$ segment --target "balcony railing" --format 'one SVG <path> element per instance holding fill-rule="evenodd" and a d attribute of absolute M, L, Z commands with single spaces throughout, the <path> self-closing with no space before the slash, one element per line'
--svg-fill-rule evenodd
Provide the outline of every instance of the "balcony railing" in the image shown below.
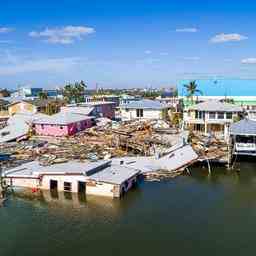
<path fill-rule="evenodd" d="M 238 151 L 245 151 L 243 152 L 250 151 L 256 151 L 256 144 L 254 143 L 235 143 L 235 150 Z"/>

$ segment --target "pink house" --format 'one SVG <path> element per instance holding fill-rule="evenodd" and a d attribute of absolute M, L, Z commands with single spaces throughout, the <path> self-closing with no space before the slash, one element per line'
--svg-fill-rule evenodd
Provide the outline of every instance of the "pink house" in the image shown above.
<path fill-rule="evenodd" d="M 111 119 L 114 119 L 115 117 L 115 112 L 116 104 L 113 102 L 90 102 L 88 103 L 81 103 L 65 106 L 67 107 L 63 107 L 60 109 L 67 111 L 72 111 L 72 112 L 77 111 L 78 108 L 79 110 L 79 112 L 89 113 L 86 115 L 97 117 L 103 117 Z"/>
<path fill-rule="evenodd" d="M 48 116 L 44 118 L 39 119 L 33 122 L 35 129 L 36 134 L 42 136 L 54 136 L 58 137 L 63 136 L 70 136 L 75 134 L 80 131 L 82 131 L 86 129 L 91 127 L 93 124 L 93 117 L 90 117 L 85 115 L 63 111 L 51 116 Z"/>

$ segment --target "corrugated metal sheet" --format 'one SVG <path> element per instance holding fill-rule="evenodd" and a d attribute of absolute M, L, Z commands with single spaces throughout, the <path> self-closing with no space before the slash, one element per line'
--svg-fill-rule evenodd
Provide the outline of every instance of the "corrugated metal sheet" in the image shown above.
<path fill-rule="evenodd" d="M 230 134 L 233 135 L 255 135 L 256 137 L 256 121 L 251 120 L 247 119 L 245 119 L 231 125 L 230 130 Z"/>

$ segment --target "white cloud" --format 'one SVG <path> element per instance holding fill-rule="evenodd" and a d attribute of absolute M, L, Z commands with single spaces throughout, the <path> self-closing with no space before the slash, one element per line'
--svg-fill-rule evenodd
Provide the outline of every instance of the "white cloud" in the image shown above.
<path fill-rule="evenodd" d="M 65 72 L 75 67 L 81 63 L 83 62 L 83 60 L 79 58 L 75 57 L 71 58 L 59 58 L 37 59 L 30 59 L 17 56 L 16 56 L 9 53 L 6 55 L 6 59 L 1 61 L 0 64 L 0 75 L 5 76 L 15 75 L 18 74 L 22 73 L 41 72 L 60 73 Z"/>
<path fill-rule="evenodd" d="M 241 35 L 236 33 L 228 34 L 221 33 L 221 34 L 216 35 L 212 38 L 210 40 L 211 43 L 219 43 L 232 42 L 236 42 L 246 40 L 249 38 L 246 36 Z"/>
<path fill-rule="evenodd" d="M 177 27 L 176 32 L 183 33 L 195 33 L 199 31 L 197 28 L 178 28 Z"/>
<path fill-rule="evenodd" d="M 95 33 L 95 29 L 91 27 L 77 26 L 65 26 L 67 27 L 57 28 L 51 29 L 47 28 L 44 30 L 39 32 L 35 31 L 29 32 L 29 36 L 36 38 L 45 38 L 45 41 L 55 44 L 70 44 L 74 43 L 75 40 L 82 40 L 83 37 L 90 34 Z"/>
<path fill-rule="evenodd" d="M 8 33 L 12 31 L 13 31 L 13 29 L 8 27 L 0 27 L 0 33 Z"/>
<path fill-rule="evenodd" d="M 150 54 L 153 52 L 150 50 L 146 50 L 144 53 L 149 55 Z"/>
<path fill-rule="evenodd" d="M 248 58 L 241 60 L 241 63 L 244 64 L 250 64 L 255 65 L 256 63 L 256 58 Z"/>

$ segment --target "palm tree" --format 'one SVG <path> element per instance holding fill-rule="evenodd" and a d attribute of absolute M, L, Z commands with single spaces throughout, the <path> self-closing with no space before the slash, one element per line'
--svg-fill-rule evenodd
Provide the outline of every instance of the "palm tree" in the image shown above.
<path fill-rule="evenodd" d="M 43 100 L 48 98 L 48 96 L 47 91 L 42 91 L 38 93 L 38 96 L 40 100 Z"/>
<path fill-rule="evenodd" d="M 187 97 L 191 99 L 193 102 L 193 97 L 195 94 L 199 94 L 203 95 L 202 91 L 196 88 L 198 87 L 198 86 L 195 80 L 190 82 L 189 83 L 184 85 L 185 89 L 186 87 L 187 93 Z"/>
<path fill-rule="evenodd" d="M 75 84 L 68 84 L 64 87 L 64 91 L 63 94 L 65 99 L 70 103 L 74 102 L 77 103 L 82 102 L 84 101 L 84 97 L 85 91 L 87 87 L 85 83 L 82 81 L 80 82 L 75 82 Z"/>

